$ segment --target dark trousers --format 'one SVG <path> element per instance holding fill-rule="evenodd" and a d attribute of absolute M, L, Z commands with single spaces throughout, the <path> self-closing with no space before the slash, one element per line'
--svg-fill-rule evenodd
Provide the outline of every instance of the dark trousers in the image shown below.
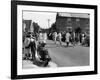
<path fill-rule="evenodd" d="M 32 59 L 34 62 L 35 58 L 35 49 L 31 49 Z"/>
<path fill-rule="evenodd" d="M 67 46 L 69 46 L 69 42 L 66 42 Z"/>
<path fill-rule="evenodd" d="M 36 47 L 35 42 L 31 42 L 30 44 L 31 50 L 32 60 L 34 63 L 35 59 L 35 53 Z"/>

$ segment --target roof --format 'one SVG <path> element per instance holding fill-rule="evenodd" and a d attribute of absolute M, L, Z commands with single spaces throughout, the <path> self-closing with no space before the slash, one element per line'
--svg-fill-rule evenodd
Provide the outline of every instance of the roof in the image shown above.
<path fill-rule="evenodd" d="M 89 18 L 91 16 L 87 13 L 69 13 L 62 12 L 58 13 L 58 16 L 65 17 L 72 17 L 85 18 Z"/>

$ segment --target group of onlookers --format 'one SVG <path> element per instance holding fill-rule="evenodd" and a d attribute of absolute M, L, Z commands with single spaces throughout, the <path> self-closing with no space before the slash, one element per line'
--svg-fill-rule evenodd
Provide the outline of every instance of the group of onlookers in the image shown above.
<path fill-rule="evenodd" d="M 70 42 L 74 47 L 75 45 L 76 44 L 80 43 L 80 45 L 84 46 L 85 45 L 89 46 L 89 35 L 88 35 L 85 33 L 80 33 L 78 34 L 74 32 L 63 32 L 65 33 L 60 32 L 56 33 L 58 32 L 54 32 L 52 33 L 51 33 L 48 35 L 49 39 L 53 40 L 55 43 L 59 42 L 61 46 L 63 41 L 64 42 L 66 43 L 66 47 L 67 45 L 68 47 Z"/>
<path fill-rule="evenodd" d="M 47 35 L 46 33 L 39 32 L 38 34 L 34 35 L 30 34 L 32 33 L 27 33 L 27 34 L 24 39 L 23 42 L 23 59 L 30 60 L 34 63 L 32 64 L 35 64 L 39 66 L 43 65 L 41 66 L 47 66 L 49 61 L 51 60 L 50 55 L 49 57 L 48 51 L 45 47 L 46 43 Z"/>
<path fill-rule="evenodd" d="M 49 39 L 53 40 L 56 45 L 59 41 L 59 43 L 61 46 L 63 42 L 66 43 L 67 48 L 71 42 L 72 46 L 73 44 L 73 47 L 79 43 L 83 46 L 85 45 L 89 46 L 89 35 L 88 35 L 85 33 L 76 34 L 75 32 L 62 32 L 64 33 L 60 32 L 56 32 L 55 30 L 55 32 L 48 34 L 45 32 L 41 32 L 37 33 L 34 35 L 31 33 L 26 33 L 28 34 L 24 35 L 23 42 L 23 59 L 27 59 L 32 60 L 33 63 L 43 63 L 44 66 L 47 66 L 49 61 L 51 60 L 50 55 L 49 57 L 48 51 L 45 47 L 47 39 Z"/>

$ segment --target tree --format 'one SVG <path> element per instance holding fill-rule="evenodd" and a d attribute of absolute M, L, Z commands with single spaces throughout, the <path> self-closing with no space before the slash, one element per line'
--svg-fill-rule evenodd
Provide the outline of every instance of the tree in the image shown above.
<path fill-rule="evenodd" d="M 57 31 L 56 24 L 57 23 L 53 23 L 51 26 L 51 28 L 49 29 L 51 33 L 55 31 Z"/>

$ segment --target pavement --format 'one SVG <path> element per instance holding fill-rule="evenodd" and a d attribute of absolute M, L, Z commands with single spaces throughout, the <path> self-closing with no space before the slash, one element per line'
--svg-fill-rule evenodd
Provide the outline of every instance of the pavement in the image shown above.
<path fill-rule="evenodd" d="M 28 60 L 24 60 L 22 61 L 23 65 L 22 63 L 23 67 L 23 69 L 27 69 L 34 68 L 44 68 L 42 66 L 38 66 L 32 63 L 32 61 Z M 47 67 L 57 67 L 57 63 L 56 65 L 54 62 L 50 61 Z"/>
<path fill-rule="evenodd" d="M 85 66 L 89 65 L 89 47 L 85 47 L 79 45 L 81 44 L 79 44 L 74 47 L 70 44 L 69 47 L 66 47 L 66 43 L 63 42 L 61 46 L 59 43 L 55 44 L 52 40 L 47 40 L 47 43 L 46 48 L 48 49 L 50 57 L 51 57 L 52 61 L 50 64 L 52 67 L 65 67 L 80 66 Z M 35 68 L 33 67 L 38 68 L 40 67 L 32 64 L 34 63 L 32 63 L 32 62 L 27 60 L 23 60 L 23 68 Z"/>

